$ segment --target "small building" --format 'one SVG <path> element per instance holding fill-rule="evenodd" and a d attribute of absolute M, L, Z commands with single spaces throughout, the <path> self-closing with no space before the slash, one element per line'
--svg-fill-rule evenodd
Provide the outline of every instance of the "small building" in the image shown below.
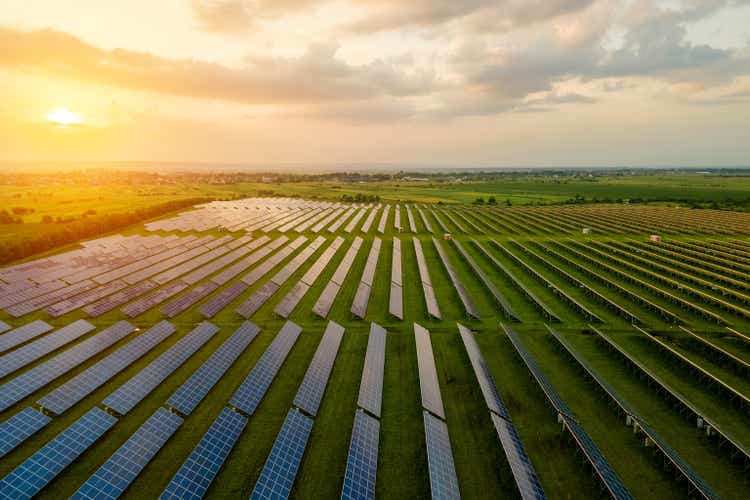
<path fill-rule="evenodd" d="M 448 241 L 452 240 L 452 236 L 451 233 L 444 233 L 444 240 L 446 241 Z"/>
<path fill-rule="evenodd" d="M 592 229 L 588 227 L 584 227 L 582 230 L 582 233 L 585 235 L 591 235 L 592 233 Z"/>
<path fill-rule="evenodd" d="M 651 235 L 650 234 L 649 239 L 651 242 L 661 242 L 661 238 L 662 239 L 660 235 Z"/>

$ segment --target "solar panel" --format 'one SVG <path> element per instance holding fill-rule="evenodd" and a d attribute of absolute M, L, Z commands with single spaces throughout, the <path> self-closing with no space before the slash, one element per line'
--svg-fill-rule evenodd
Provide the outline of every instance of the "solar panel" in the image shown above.
<path fill-rule="evenodd" d="M 387 204 L 382 214 L 378 225 L 377 230 L 381 234 L 385 232 L 385 229 L 391 206 Z"/>
<path fill-rule="evenodd" d="M 3 333 L 11 329 L 12 327 L 6 323 L 2 321 L 0 321 L 0 333 Z"/>
<path fill-rule="evenodd" d="M 284 236 L 272 241 L 265 246 L 260 248 L 238 262 L 230 266 L 210 279 L 221 286 L 229 281 L 263 258 L 271 252 L 288 241 L 288 237 Z M 249 244 L 259 246 L 266 243 L 271 239 L 266 236 L 262 236 Z"/>
<path fill-rule="evenodd" d="M 334 364 L 345 329 L 330 320 L 320 343 L 296 395 L 293 404 L 315 418 L 327 384 L 328 380 Z"/>
<path fill-rule="evenodd" d="M 291 321 L 287 321 L 251 371 L 231 398 L 230 404 L 248 415 L 253 414 L 275 377 L 302 330 L 302 328 Z"/>
<path fill-rule="evenodd" d="M 286 419 L 279 433 L 250 498 L 255 500 L 270 499 L 288 499 L 312 429 L 313 420 L 292 408 L 287 415 Z"/>
<path fill-rule="evenodd" d="M 180 499 L 201 499 L 205 494 L 214 478 L 217 474 L 246 425 L 247 418 L 238 413 L 226 408 L 225 407 L 172 479 L 159 498 L 163 500 Z"/>
<path fill-rule="evenodd" d="M 135 327 L 125 321 L 119 322 L 50 359 L 38 365 L 0 386 L 0 411 L 3 411 L 82 363 L 125 337 L 134 331 Z"/>
<path fill-rule="evenodd" d="M 432 498 L 436 500 L 460 500 L 460 494 L 451 447 L 447 425 L 441 420 L 425 410 L 423 414 L 430 482 Z"/>
<path fill-rule="evenodd" d="M 427 232 L 434 232 L 432 227 L 429 222 L 425 214 L 421 208 L 417 207 L 416 207 L 418 212 Z"/>
<path fill-rule="evenodd" d="M 20 344 L 33 339 L 53 329 L 52 326 L 41 320 L 37 320 L 16 328 L 0 337 L 0 352 L 8 350 Z"/>
<path fill-rule="evenodd" d="M 31 498 L 40 491 L 71 463 L 76 459 L 117 422 L 116 418 L 98 407 L 94 407 L 50 441 L 43 447 L 22 463 L 0 481 L 0 498 L 11 499 Z"/>
<path fill-rule="evenodd" d="M 498 391 L 493 378 L 474 338 L 473 332 L 462 325 L 458 324 L 458 329 L 473 368 L 476 377 L 488 408 L 492 412 L 510 421 L 510 416 Z"/>
<path fill-rule="evenodd" d="M 36 340 L 0 357 L 0 377 L 3 377 L 29 364 L 97 328 L 83 319 L 77 321 L 65 326 L 52 333 Z"/>
<path fill-rule="evenodd" d="M 438 319 L 442 319 L 438 303 L 432 285 L 426 261 L 420 240 L 415 237 L 413 237 L 414 248 L 416 257 L 426 305 L 428 313 L 432 316 Z"/>
<path fill-rule="evenodd" d="M 145 354 L 169 336 L 175 332 L 175 327 L 167 321 L 162 321 L 104 358 L 55 389 L 36 402 L 43 407 L 59 415 L 81 400 Z"/>
<path fill-rule="evenodd" d="M 172 318 L 183 312 L 205 297 L 209 295 L 218 288 L 218 285 L 212 281 L 205 281 L 181 296 L 163 306 L 160 311 L 168 317 Z"/>
<path fill-rule="evenodd" d="M 403 287 L 402 276 L 402 266 L 401 243 L 399 239 L 394 237 L 393 240 L 392 265 L 391 270 L 391 282 L 396 284 Z"/>
<path fill-rule="evenodd" d="M 364 282 L 360 282 L 353 301 L 350 311 L 352 314 L 361 319 L 364 319 L 366 314 L 368 304 L 371 291 L 371 287 Z"/>
<path fill-rule="evenodd" d="M 433 243 L 439 255 L 440 259 L 449 275 L 452 283 L 456 291 L 457 292 L 467 314 L 476 319 L 480 319 L 479 314 L 471 298 L 465 288 L 449 259 L 444 249 L 438 240 L 433 237 Z"/>
<path fill-rule="evenodd" d="M 213 298 L 200 306 L 199 311 L 205 318 L 212 318 L 245 291 L 250 286 L 242 281 L 238 281 L 223 290 Z"/>
<path fill-rule="evenodd" d="M 344 282 L 363 242 L 362 238 L 358 236 L 353 241 L 333 275 L 330 280 L 341 286 Z"/>
<path fill-rule="evenodd" d="M 121 310 L 131 318 L 133 318 L 151 309 L 184 290 L 189 286 L 187 283 L 178 280 L 159 289 L 149 295 L 135 301 L 123 307 Z"/>
<path fill-rule="evenodd" d="M 378 259 L 382 243 L 380 238 L 375 237 L 364 269 L 360 280 L 370 286 L 373 284 L 378 261 Z"/>
<path fill-rule="evenodd" d="M 254 340 L 260 330 L 258 326 L 250 322 L 244 322 L 192 375 L 189 379 L 184 382 L 172 395 L 167 402 L 167 405 L 175 409 L 184 415 L 190 415 L 197 406 L 232 365 L 249 344 Z"/>
<path fill-rule="evenodd" d="M 116 280 L 111 282 L 86 291 L 65 300 L 46 307 L 45 311 L 53 317 L 59 317 L 67 313 L 99 300 L 104 297 L 112 294 L 127 287 L 125 283 L 119 280 Z"/>
<path fill-rule="evenodd" d="M 494 413 L 490 413 L 493 422 L 513 475 L 521 497 L 526 500 L 541 500 L 546 498 L 535 470 L 528 457 L 521 441 L 513 424 Z"/>
<path fill-rule="evenodd" d="M 389 300 L 389 313 L 399 319 L 403 320 L 403 291 L 402 287 L 394 283 L 391 283 L 390 293 Z"/>
<path fill-rule="evenodd" d="M 103 499 L 107 498 L 116 499 L 124 492 L 174 433 L 182 423 L 183 419 L 163 408 L 159 408 L 70 498 L 77 500 L 93 498 Z"/>
<path fill-rule="evenodd" d="M 83 310 L 92 317 L 97 317 L 135 299 L 141 295 L 157 287 L 157 284 L 149 280 L 145 280 L 130 287 L 107 297 L 101 300 L 87 306 Z"/>
<path fill-rule="evenodd" d="M 5 309 L 10 315 L 17 318 L 38 310 L 50 305 L 91 289 L 98 285 L 92 281 L 86 280 L 73 285 L 64 287 L 49 293 L 21 303 L 16 304 Z"/>
<path fill-rule="evenodd" d="M 332 281 L 329 281 L 317 301 L 312 310 L 314 313 L 323 318 L 327 317 L 338 293 L 340 289 L 340 285 Z"/>
<path fill-rule="evenodd" d="M 379 209 L 377 206 L 372 208 L 365 221 L 360 229 L 364 233 L 368 233 L 370 229 L 376 215 Z"/>
<path fill-rule="evenodd" d="M 331 244 L 318 258 L 312 266 L 306 272 L 301 279 L 302 282 L 308 285 L 312 286 L 338 250 L 344 244 L 344 239 L 338 236 Z"/>
<path fill-rule="evenodd" d="M 284 318 L 288 318 L 310 288 L 311 286 L 299 280 L 294 286 L 277 305 L 273 311 Z"/>
<path fill-rule="evenodd" d="M 4 422 L 0 426 L 0 458 L 4 457 L 8 453 L 21 443 L 47 425 L 52 419 L 31 407 L 27 407 Z"/>
<path fill-rule="evenodd" d="M 103 400 L 104 405 L 122 415 L 126 414 L 188 359 L 220 330 L 219 328 L 209 322 L 203 322 L 173 345 L 147 366 Z"/>
<path fill-rule="evenodd" d="M 235 311 L 247 319 L 257 312 L 274 293 L 279 290 L 279 285 L 272 281 L 268 281 L 245 301 L 241 305 L 237 307 Z"/>
<path fill-rule="evenodd" d="M 445 415 L 431 342 L 429 331 L 421 326 L 415 323 L 414 327 L 421 394 L 422 402 L 422 406 L 427 410 L 445 420 Z"/>
<path fill-rule="evenodd" d="M 385 329 L 375 323 L 371 323 L 369 336 L 358 401 L 359 406 L 374 415 L 380 417 L 385 359 L 386 333 Z"/>
<path fill-rule="evenodd" d="M 342 500 L 374 500 L 375 496 L 376 478 L 378 459 L 379 421 L 360 410 L 355 413 L 354 424 L 349 449 L 341 497 Z"/>

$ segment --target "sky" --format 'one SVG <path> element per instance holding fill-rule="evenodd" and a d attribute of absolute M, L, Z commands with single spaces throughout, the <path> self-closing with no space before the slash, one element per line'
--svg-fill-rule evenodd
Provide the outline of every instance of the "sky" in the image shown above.
<path fill-rule="evenodd" d="M 268 166 L 287 164 L 503 167 L 596 166 L 748 166 L 750 158 L 750 0 L 157 0 L 6 0 L 0 4 L 0 162 L 84 162 L 127 161 L 231 163 Z"/>

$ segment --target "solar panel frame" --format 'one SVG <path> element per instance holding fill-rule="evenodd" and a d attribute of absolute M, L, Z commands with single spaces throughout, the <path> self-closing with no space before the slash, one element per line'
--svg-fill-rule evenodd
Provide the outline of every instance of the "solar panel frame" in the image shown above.
<path fill-rule="evenodd" d="M 22 463 L 0 481 L 0 498 L 15 499 L 33 497 L 111 428 L 117 422 L 117 418 L 95 406 Z"/>
<path fill-rule="evenodd" d="M 329 321 L 321 340 L 295 397 L 293 405 L 299 408 L 309 415 L 316 417 L 330 377 L 344 333 L 345 328 L 332 321 Z"/>
<path fill-rule="evenodd" d="M 471 330 L 458 323 L 458 329 L 472 366 L 474 372 L 488 408 L 492 412 L 510 421 L 510 415 L 500 395 L 491 373 L 481 352 L 474 338 L 474 334 Z"/>
<path fill-rule="evenodd" d="M 235 311 L 246 319 L 250 318 L 254 314 L 279 290 L 279 285 L 272 281 L 268 281 L 251 295 L 251 296 L 236 308 Z"/>
<path fill-rule="evenodd" d="M 313 420 L 294 409 L 290 409 L 252 492 L 250 498 L 254 500 L 273 499 L 285 499 L 289 497 L 313 426 Z"/>
<path fill-rule="evenodd" d="M 198 405 L 260 332 L 260 327 L 246 320 L 172 395 L 165 404 L 185 415 L 190 415 Z"/>
<path fill-rule="evenodd" d="M 6 351 L 46 333 L 54 328 L 43 320 L 36 320 L 34 321 L 20 326 L 0 336 L 0 352 Z"/>
<path fill-rule="evenodd" d="M 160 500 L 170 500 L 174 499 L 189 500 L 197 500 L 203 498 L 215 477 L 218 473 L 237 440 L 246 426 L 248 419 L 242 415 L 227 408 L 223 408 L 222 412 L 215 420 L 172 479 L 160 496 Z"/>
<path fill-rule="evenodd" d="M 132 409 L 193 355 L 209 340 L 218 332 L 219 328 L 209 322 L 204 321 L 183 337 L 144 368 L 103 400 L 102 404 L 122 415 L 126 415 Z"/>
<path fill-rule="evenodd" d="M 368 341 L 357 404 L 360 407 L 379 418 L 381 413 L 382 395 L 385 362 L 386 330 L 379 325 L 373 322 L 371 325 Z"/>
<path fill-rule="evenodd" d="M 445 414 L 434 356 L 431 343 L 430 332 L 425 328 L 414 322 L 413 326 L 416 346 L 419 377 L 422 406 L 431 413 L 445 420 Z"/>
<path fill-rule="evenodd" d="M 423 415 L 431 494 L 433 500 L 460 500 L 459 486 L 453 457 L 447 424 L 429 412 L 424 410 Z"/>
<path fill-rule="evenodd" d="M 432 240 L 442 263 L 447 272 L 456 291 L 464 307 L 464 309 L 468 315 L 475 319 L 481 319 L 477 310 L 472 300 L 450 261 L 445 250 L 438 240 L 433 237 Z"/>
<path fill-rule="evenodd" d="M 160 406 L 130 437 L 70 498 L 74 500 L 80 500 L 92 498 L 103 499 L 115 499 L 122 495 L 140 473 L 159 451 L 184 421 L 181 417 L 161 407 Z"/>
<path fill-rule="evenodd" d="M 2 458 L 24 441 L 47 425 L 52 419 L 37 410 L 30 407 L 26 407 L 7 420 L 0 424 L 0 458 Z"/>
<path fill-rule="evenodd" d="M 341 500 L 375 500 L 375 495 L 378 459 L 379 437 L 380 422 L 375 418 L 368 415 L 363 410 L 356 410 L 355 415 L 341 495 Z"/>
<path fill-rule="evenodd" d="M 525 500 L 544 500 L 546 497 L 536 472 L 527 454 L 515 427 L 512 423 L 494 413 L 491 412 L 490 415 L 494 425 L 521 497 Z"/>
<path fill-rule="evenodd" d="M 58 415 L 61 414 L 140 358 L 176 331 L 176 327 L 167 321 L 161 321 L 143 333 L 115 351 L 36 401 L 40 406 Z"/>

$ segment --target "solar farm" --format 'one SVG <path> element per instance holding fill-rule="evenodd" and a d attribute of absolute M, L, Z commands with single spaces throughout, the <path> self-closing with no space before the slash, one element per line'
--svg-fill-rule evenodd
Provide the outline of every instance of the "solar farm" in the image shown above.
<path fill-rule="evenodd" d="M 354 498 L 748 498 L 750 479 L 750 213 L 638 205 L 592 205 L 504 207 L 407 203 L 352 204 L 296 198 L 254 198 L 212 202 L 0 269 L 0 498 Z"/>

